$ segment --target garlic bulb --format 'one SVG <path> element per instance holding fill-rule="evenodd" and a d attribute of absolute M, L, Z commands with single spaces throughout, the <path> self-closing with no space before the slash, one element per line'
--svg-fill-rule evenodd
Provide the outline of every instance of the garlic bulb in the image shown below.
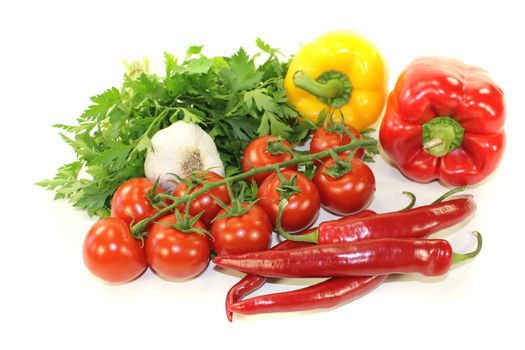
<path fill-rule="evenodd" d="M 157 132 L 151 139 L 152 145 L 146 155 L 144 167 L 146 176 L 154 182 L 159 178 L 159 184 L 165 190 L 171 192 L 178 182 L 177 178 L 171 174 L 176 174 L 181 177 L 186 177 L 196 170 L 210 170 L 224 177 L 224 167 L 214 142 L 210 136 L 196 124 L 182 121 L 177 121 L 170 126 Z"/>

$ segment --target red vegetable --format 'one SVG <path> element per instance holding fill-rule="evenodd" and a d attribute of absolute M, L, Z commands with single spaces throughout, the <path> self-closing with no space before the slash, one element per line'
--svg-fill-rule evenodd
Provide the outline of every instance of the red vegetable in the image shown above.
<path fill-rule="evenodd" d="M 246 295 L 256 290 L 262 286 L 266 281 L 266 277 L 261 276 L 257 275 L 247 275 L 240 280 L 240 281 L 230 288 L 227 294 L 225 306 L 226 306 L 226 313 L 227 317 L 230 322 L 232 321 L 232 313 L 230 310 L 230 306 L 235 303 L 241 299 Z M 271 248 L 271 250 L 283 250 L 300 247 L 308 245 L 308 243 L 304 242 L 297 242 L 285 240 Z"/>
<path fill-rule="evenodd" d="M 379 133 L 381 145 L 386 153 L 397 165 L 402 173 L 412 180 L 426 182 L 437 179 L 450 186 L 461 186 L 479 183 L 494 171 L 501 160 L 505 147 L 505 134 L 503 129 L 505 118 L 505 105 L 503 92 L 483 69 L 466 65 L 455 59 L 429 57 L 416 59 L 402 72 L 393 91 L 390 95 Z"/>
<path fill-rule="evenodd" d="M 319 191 L 323 208 L 337 215 L 347 215 L 359 211 L 368 205 L 372 200 L 375 189 L 375 178 L 373 173 L 369 167 L 359 159 L 353 158 L 350 163 L 352 168 L 350 171 L 338 177 L 332 176 L 326 173 L 327 168 L 335 166 L 334 160 L 330 158 L 317 168 L 313 177 L 313 181 Z M 345 161 L 348 155 L 340 155 L 340 160 Z"/>
<path fill-rule="evenodd" d="M 132 223 L 136 223 L 155 214 L 158 210 L 154 208 L 148 196 L 151 195 L 154 187 L 154 182 L 146 178 L 134 178 L 123 183 L 114 193 L 111 204 L 111 216 L 123 219 L 129 227 Z M 159 185 L 156 189 L 157 194 L 163 192 Z"/>
<path fill-rule="evenodd" d="M 392 238 L 424 237 L 430 234 L 454 225 L 464 220 L 473 214 L 476 208 L 475 203 L 469 195 L 433 204 L 396 212 L 384 213 L 368 217 L 354 218 L 350 217 L 339 220 L 326 221 L 321 223 L 317 230 L 308 235 L 284 235 L 288 240 L 301 240 L 321 244 L 326 244 L 357 241 L 365 239 Z"/>
<path fill-rule="evenodd" d="M 151 228 L 146 241 L 146 253 L 148 261 L 152 269 L 161 277 L 168 280 L 181 281 L 195 277 L 204 271 L 208 264 L 211 250 L 211 246 L 207 235 L 193 232 L 184 232 L 172 226 L 179 223 L 175 215 L 166 215 L 154 223 Z M 196 229 L 204 229 L 204 224 L 197 220 L 193 227 Z"/>
<path fill-rule="evenodd" d="M 271 243 L 272 233 L 272 224 L 266 212 L 259 205 L 252 205 L 247 211 L 238 216 L 221 217 L 213 222 L 211 226 L 212 244 L 214 252 L 218 255 L 233 254 L 239 254 L 268 249 Z M 218 214 L 218 217 L 227 213 L 223 208 Z M 245 203 L 243 206 L 245 208 L 249 205 Z"/>
<path fill-rule="evenodd" d="M 229 204 L 231 200 L 225 184 L 210 190 L 199 196 L 191 202 L 189 210 L 190 217 L 196 216 L 202 212 L 200 219 L 207 227 L 221 209 L 221 208 L 214 198 L 217 198 L 225 204 Z M 173 196 L 178 197 L 185 197 L 188 187 L 184 182 L 179 182 L 173 192 Z M 211 171 L 204 173 L 203 181 L 207 182 L 217 182 L 223 179 L 223 177 Z M 201 189 L 203 185 L 199 184 L 192 189 L 189 193 L 192 193 Z M 176 208 L 182 213 L 185 211 L 185 203 Z M 202 177 L 202 175 L 198 173 L 197 177 Z"/>
<path fill-rule="evenodd" d="M 347 303 L 367 294 L 381 284 L 389 275 L 376 275 L 374 276 L 340 277 L 334 277 L 314 285 L 292 291 L 262 295 L 231 304 L 229 307 L 230 312 L 247 315 L 251 315 L 263 313 L 298 311 L 337 307 L 338 306 Z"/>
<path fill-rule="evenodd" d="M 83 245 L 83 259 L 85 264 L 89 271 L 106 282 L 113 283 L 123 283 L 128 282 L 138 277 L 145 271 L 148 266 L 145 253 L 141 241 L 133 238 L 130 232 L 129 224 L 122 219 L 113 217 L 99 220 L 91 228 L 85 238 Z"/>
<path fill-rule="evenodd" d="M 286 180 L 290 180 L 292 176 L 296 176 L 297 180 L 296 186 L 300 192 L 292 194 L 288 200 L 288 204 L 284 207 L 281 224 L 286 231 L 297 232 L 305 229 L 312 225 L 318 217 L 320 209 L 320 199 L 319 192 L 315 185 L 304 174 L 291 170 L 283 170 L 282 175 Z M 258 197 L 258 203 L 266 212 L 269 216 L 274 226 L 278 215 L 280 202 L 282 197 L 278 190 L 282 184 L 278 174 L 274 173 L 265 179 L 259 188 Z"/>
<path fill-rule="evenodd" d="M 314 133 L 310 142 L 310 153 L 316 153 L 330 149 L 350 143 L 351 141 L 350 137 L 347 134 L 343 133 L 339 135 L 336 133 L 329 131 L 324 127 L 320 126 Z M 360 133 L 355 129 L 348 125 L 344 127 L 346 127 L 350 133 L 360 140 L 362 137 Z M 364 155 L 364 149 L 360 147 L 354 156 L 358 159 L 363 159 Z M 315 161 L 316 164 L 320 164 L 324 161 L 332 158 L 327 157 L 320 160 Z M 352 150 L 345 153 L 348 154 L 352 153 Z"/>
<path fill-rule="evenodd" d="M 363 294 L 365 288 L 363 284 L 368 284 L 368 280 L 361 284 L 355 282 L 353 277 L 343 278 L 333 284 L 328 280 L 320 283 L 322 291 L 314 286 L 288 292 L 282 297 L 276 294 L 264 295 L 239 302 L 244 296 L 261 287 L 266 281 L 266 277 L 255 275 L 247 275 L 228 291 L 226 299 L 226 312 L 228 320 L 232 322 L 232 313 L 230 310 L 230 306 L 234 305 L 235 312 L 243 314 L 251 314 L 273 311 L 286 311 L 293 309 L 312 309 L 320 307 L 336 306 L 350 301 Z M 271 250 L 283 250 L 306 246 L 308 243 L 285 240 L 271 248 Z M 353 215 L 353 217 L 375 215 L 374 211 L 366 210 Z M 316 229 L 310 229 L 299 234 L 308 234 Z M 346 286 L 340 281 L 347 279 L 348 284 Z M 309 289 L 313 293 L 304 293 L 304 289 Z M 309 299 L 308 303 L 301 302 L 303 298 Z M 354 293 L 357 289 L 360 292 Z M 374 283 L 370 279 L 370 284 Z M 268 308 L 262 306 L 266 304 Z M 297 297 L 293 296 L 297 293 Z"/>
<path fill-rule="evenodd" d="M 481 236 L 477 232 L 478 246 L 475 251 L 465 254 L 453 253 L 451 246 L 446 240 L 436 239 L 408 239 L 388 238 L 324 245 L 316 245 L 281 251 L 269 251 L 249 253 L 240 255 L 218 256 L 213 259 L 215 265 L 248 273 L 261 275 L 269 277 L 335 277 L 381 275 L 397 273 L 418 273 L 428 276 L 437 276 L 445 274 L 453 263 L 477 256 L 481 248 Z"/>
<path fill-rule="evenodd" d="M 277 136 L 269 135 L 267 136 L 263 136 L 255 139 L 248 145 L 243 154 L 242 167 L 243 172 L 247 172 L 254 168 L 258 168 L 290 160 L 294 157 L 291 154 L 283 151 L 275 153 L 271 153 L 268 149 L 268 142 L 273 139 L 277 139 Z M 264 172 L 253 176 L 248 179 L 254 180 L 259 185 L 273 172 Z M 291 145 L 285 140 L 280 140 L 285 147 L 291 148 Z M 291 170 L 297 170 L 297 165 L 292 165 L 285 168 Z"/>

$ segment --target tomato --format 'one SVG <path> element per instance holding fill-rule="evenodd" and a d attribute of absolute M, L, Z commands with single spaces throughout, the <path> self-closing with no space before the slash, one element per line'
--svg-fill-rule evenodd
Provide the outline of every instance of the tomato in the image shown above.
<path fill-rule="evenodd" d="M 248 145 L 243 154 L 242 167 L 243 172 L 247 172 L 253 168 L 258 168 L 293 159 L 292 154 L 284 152 L 280 154 L 273 154 L 268 151 L 267 145 L 269 140 L 277 136 L 267 135 L 269 136 L 263 136 L 255 139 Z M 259 185 L 262 183 L 265 178 L 269 176 L 273 172 L 264 172 L 248 178 L 254 181 Z M 284 169 L 297 170 L 297 165 L 290 165 Z M 292 147 L 285 139 L 281 142 L 288 147 Z"/>
<path fill-rule="evenodd" d="M 88 270 L 101 279 L 110 283 L 124 283 L 133 280 L 142 274 L 148 266 L 146 257 L 142 242 L 132 237 L 128 223 L 119 218 L 106 218 L 100 220 L 93 225 L 86 236 L 83 245 L 83 259 Z"/>
<path fill-rule="evenodd" d="M 335 133 L 331 132 L 327 130 L 323 127 L 319 127 L 315 132 L 312 137 L 310 144 L 310 153 L 316 153 L 330 149 L 340 146 L 345 145 L 351 142 L 351 140 L 349 136 L 343 133 L 341 136 Z M 360 133 L 355 129 L 348 125 L 347 128 L 358 140 L 362 139 Z M 355 157 L 363 160 L 364 154 L 364 149 L 360 148 L 356 153 Z M 327 157 L 322 159 L 324 161 L 329 159 L 331 157 Z M 320 164 L 320 160 L 316 160 L 316 164 Z M 353 151 L 348 151 L 344 152 L 349 154 Z"/>
<path fill-rule="evenodd" d="M 373 173 L 369 167 L 362 161 L 354 158 L 351 162 L 352 170 L 338 178 L 333 178 L 332 176 L 325 174 L 326 168 L 334 165 L 333 159 L 329 159 L 322 165 L 317 168 L 313 180 L 320 193 L 322 206 L 327 210 L 338 215 L 346 215 L 360 210 L 369 204 L 375 191 L 375 178 Z M 349 155 L 341 155 L 342 160 L 346 159 Z"/>
<path fill-rule="evenodd" d="M 202 212 L 203 213 L 200 219 L 207 227 L 221 209 L 213 197 L 217 198 L 225 204 L 229 204 L 231 200 L 228 193 L 226 185 L 221 185 L 210 190 L 199 196 L 191 202 L 189 210 L 190 216 L 195 216 Z M 174 188 L 173 196 L 180 197 L 185 197 L 188 186 L 181 182 Z M 205 174 L 204 179 L 207 182 L 216 182 L 224 179 L 223 177 L 211 171 Z M 186 204 L 184 204 L 178 207 L 178 209 L 181 213 L 184 213 Z M 202 188 L 202 185 L 198 185 L 189 192 L 192 193 Z"/>
<path fill-rule="evenodd" d="M 284 208 L 281 223 L 285 231 L 292 232 L 296 232 L 305 229 L 313 224 L 318 216 L 320 208 L 320 198 L 319 193 L 315 185 L 304 175 L 296 171 L 290 170 L 285 170 L 281 172 L 286 179 L 290 179 L 294 173 L 297 177 L 297 186 L 300 190 L 300 192 L 292 195 L 288 200 L 288 205 Z M 259 188 L 258 197 L 258 203 L 267 213 L 275 226 L 278 213 L 279 204 L 281 197 L 277 189 L 281 184 L 279 177 L 274 173 L 265 179 Z"/>
<path fill-rule="evenodd" d="M 208 264 L 211 250 L 209 239 L 206 234 L 191 232 L 183 232 L 163 223 L 177 224 L 177 219 L 175 215 L 171 214 L 165 216 L 158 220 L 151 226 L 146 242 L 146 254 L 148 262 L 153 270 L 161 277 L 168 280 L 179 281 L 187 280 L 197 276 L 205 270 Z M 198 220 L 193 227 L 202 229 L 206 226 Z"/>
<path fill-rule="evenodd" d="M 146 178 L 134 178 L 123 183 L 114 193 L 111 204 L 111 216 L 121 218 L 129 225 L 136 223 L 155 214 L 157 211 L 152 205 L 148 197 L 152 192 L 155 183 Z M 162 193 L 160 186 L 156 189 L 156 193 Z"/>
<path fill-rule="evenodd" d="M 249 210 L 240 216 L 236 216 L 221 218 L 214 221 L 211 227 L 212 243 L 213 249 L 217 255 L 236 254 L 240 254 L 268 249 L 270 245 L 272 236 L 272 224 L 266 212 L 259 205 L 253 205 Z M 226 210 L 223 209 L 218 215 L 226 214 Z M 243 208 L 249 204 L 244 203 Z"/>

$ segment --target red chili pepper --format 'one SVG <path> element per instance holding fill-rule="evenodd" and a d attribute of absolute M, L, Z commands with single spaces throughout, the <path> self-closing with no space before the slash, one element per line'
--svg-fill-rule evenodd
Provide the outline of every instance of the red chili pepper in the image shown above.
<path fill-rule="evenodd" d="M 379 135 L 381 144 L 387 155 L 395 162 L 402 173 L 412 180 L 426 182 L 438 179 L 448 186 L 461 186 L 479 183 L 496 169 L 502 157 L 505 147 L 505 134 L 503 128 L 505 120 L 505 105 L 503 92 L 483 69 L 466 65 L 459 60 L 447 58 L 426 57 L 414 60 L 399 76 L 395 88 L 389 97 L 385 114 L 380 129 Z"/>
<path fill-rule="evenodd" d="M 402 211 L 379 214 L 372 216 L 356 218 L 348 217 L 341 220 L 326 221 L 320 224 L 317 230 L 307 235 L 290 235 L 279 229 L 279 233 L 287 239 L 322 244 L 326 244 L 357 241 L 365 239 L 392 238 L 418 238 L 425 237 L 430 234 L 457 224 L 475 213 L 476 205 L 470 196 L 462 197 Z"/>
<path fill-rule="evenodd" d="M 230 312 L 247 315 L 266 313 L 292 311 L 300 311 L 336 307 L 354 300 L 370 292 L 382 283 L 389 276 L 385 275 L 377 275 L 373 276 L 349 277 L 334 277 L 320 283 L 304 288 L 292 291 L 262 295 L 231 304 L 229 307 Z"/>
<path fill-rule="evenodd" d="M 445 274 L 452 264 L 471 258 L 477 255 L 481 249 L 482 238 L 480 234 L 476 232 L 478 243 L 477 249 L 470 253 L 464 254 L 453 253 L 451 246 L 446 240 L 436 239 L 410 239 L 388 238 L 357 241 L 357 242 L 309 246 L 289 250 L 256 252 L 239 255 L 216 256 L 213 261 L 217 266 L 238 270 L 243 272 L 271 277 L 334 277 L 380 275 L 398 273 L 419 273 L 429 276 L 437 276 Z"/>
<path fill-rule="evenodd" d="M 255 275 L 250 275 L 243 277 L 240 281 L 230 288 L 227 294 L 226 299 L 226 313 L 227 317 L 230 322 L 232 321 L 232 315 L 231 306 L 248 294 L 258 289 L 266 282 L 267 278 L 263 276 Z M 271 248 L 271 250 L 284 250 L 307 246 L 309 244 L 305 242 L 296 242 L 287 240 L 282 242 Z"/>
<path fill-rule="evenodd" d="M 317 305 L 325 305 L 331 301 L 333 303 L 337 302 L 340 304 L 351 300 L 354 289 L 358 290 L 356 298 L 364 293 L 364 287 L 359 287 L 352 279 L 354 278 L 348 278 L 348 287 L 344 288 L 343 283 L 339 282 L 332 286 L 327 281 L 323 282 L 323 288 L 328 299 L 324 301 L 317 288 L 313 288 L 311 298 L 314 298 L 316 302 L 310 303 L 309 308 L 313 308 Z M 230 307 L 246 295 L 261 287 L 266 281 L 266 277 L 255 275 L 247 275 L 242 279 L 229 290 L 226 297 L 226 312 L 228 320 L 232 322 L 232 314 Z M 309 243 L 303 242 L 298 242 L 286 240 L 272 247 L 271 250 L 284 250 L 306 246 Z M 363 217 L 377 214 L 373 211 L 369 210 L 365 210 L 349 216 L 354 217 Z M 312 233 L 316 228 L 312 228 L 298 234 L 299 235 Z M 308 293 L 302 293 L 302 289 L 295 292 L 301 293 L 302 297 L 307 297 Z M 274 307 L 278 307 L 277 298 Z M 332 298 L 335 294 L 339 298 Z"/>
<path fill-rule="evenodd" d="M 387 275 L 380 275 L 363 277 L 343 277 L 330 279 L 316 285 L 292 291 L 259 296 L 238 302 L 230 301 L 227 313 L 231 318 L 231 311 L 243 314 L 254 314 L 268 312 L 303 310 L 338 306 L 359 297 L 377 286 L 385 279 Z M 449 212 L 448 216 L 441 217 L 437 214 L 436 218 L 455 220 L 459 219 L 452 214 L 460 212 L 458 204 L 453 200 L 452 206 L 445 210 L 440 205 L 435 205 L 432 209 L 438 213 Z M 450 226 L 454 223 L 441 222 L 437 224 L 426 226 L 429 232 L 414 230 L 419 234 L 429 234 L 442 228 Z M 361 219 L 371 215 L 372 211 L 364 211 L 357 214 L 336 220 L 332 223 L 353 221 L 351 219 Z M 466 209 L 460 217 L 465 218 L 475 210 L 475 204 L 470 200 L 464 201 Z M 436 200 L 434 204 L 438 203 L 455 193 L 464 189 L 458 188 L 448 192 Z M 246 283 L 250 283 L 250 278 L 258 279 L 261 284 L 254 288 L 255 289 L 264 283 L 263 277 L 252 275 L 246 275 Z M 406 209 L 411 209 L 416 199 L 411 193 L 405 193 L 412 197 L 412 201 Z M 311 229 L 299 236 L 293 236 L 300 238 L 314 231 L 316 229 Z M 366 236 L 354 236 L 353 240 L 371 238 Z M 415 215 L 427 212 L 419 210 L 408 213 Z M 247 292 L 236 299 L 238 300 L 251 291 L 242 290 Z M 332 239 L 346 236 L 343 234 L 339 236 L 334 235 Z M 383 231 L 387 238 L 390 232 Z M 325 239 L 319 241 L 325 243 L 330 241 Z M 350 239 L 353 235 L 345 235 Z M 371 237 L 380 237 L 378 234 Z"/>

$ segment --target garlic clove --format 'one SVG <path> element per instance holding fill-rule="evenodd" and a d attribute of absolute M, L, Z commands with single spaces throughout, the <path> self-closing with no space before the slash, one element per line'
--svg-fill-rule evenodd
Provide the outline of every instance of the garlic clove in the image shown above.
<path fill-rule="evenodd" d="M 161 187 L 165 190 L 171 192 L 178 182 L 177 177 L 172 174 L 176 174 L 181 177 L 186 177 L 196 170 L 212 170 L 219 175 L 224 176 L 224 166 L 221 160 L 215 144 L 213 140 L 204 130 L 194 123 L 189 123 L 182 121 L 177 121 L 168 127 L 157 132 L 151 139 L 152 146 L 147 152 L 144 166 L 146 177 L 154 181 L 158 179 Z"/>

